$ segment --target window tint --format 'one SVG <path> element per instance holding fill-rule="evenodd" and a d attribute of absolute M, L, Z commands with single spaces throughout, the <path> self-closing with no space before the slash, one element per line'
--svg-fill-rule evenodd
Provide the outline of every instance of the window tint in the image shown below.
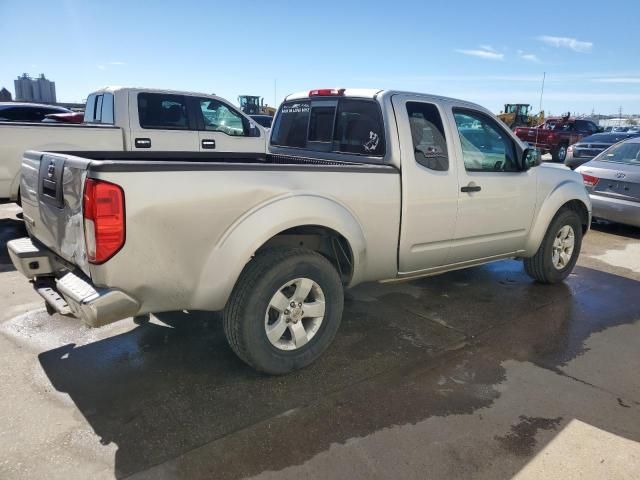
<path fill-rule="evenodd" d="M 271 141 L 272 145 L 301 148 L 306 148 L 310 150 L 339 152 L 373 156 L 384 156 L 385 150 L 382 116 L 378 105 L 375 101 L 342 98 L 338 99 L 309 100 L 288 102 L 283 105 L 273 126 Z"/>
<path fill-rule="evenodd" d="M 568 123 L 560 123 L 556 124 L 553 128 L 553 130 L 566 132 L 570 132 L 575 130 L 575 123 L 570 123 L 566 122 Z"/>
<path fill-rule="evenodd" d="M 334 105 L 328 106 L 312 106 L 310 115 L 308 141 L 327 142 L 331 142 L 332 140 L 333 127 L 334 123 L 336 106 Z"/>
<path fill-rule="evenodd" d="M 276 145 L 300 148 L 304 148 L 306 144 L 307 130 L 310 113 L 310 102 L 292 102 L 283 105 L 275 122 L 271 139 L 271 143 Z"/>
<path fill-rule="evenodd" d="M 373 156 L 383 156 L 385 152 L 385 144 L 382 118 L 380 108 L 376 101 L 343 99 L 339 103 L 336 130 L 334 137 L 334 151 Z"/>
<path fill-rule="evenodd" d="M 454 116 L 460 138 L 465 168 L 469 171 L 518 171 L 518 166 L 515 156 L 515 151 L 513 143 L 506 133 L 492 120 L 479 112 L 464 110 L 454 110 Z"/>
<path fill-rule="evenodd" d="M 428 103 L 414 102 L 408 102 L 406 106 L 407 110 L 413 143 L 414 154 L 416 162 L 430 169 L 438 171 L 447 171 L 449 167 L 449 161 L 444 129 L 441 118 L 436 106 Z"/>
<path fill-rule="evenodd" d="M 186 97 L 179 95 L 148 93 L 140 93 L 138 96 L 138 111 L 141 128 L 162 129 L 187 129 L 187 110 L 185 98 Z"/>

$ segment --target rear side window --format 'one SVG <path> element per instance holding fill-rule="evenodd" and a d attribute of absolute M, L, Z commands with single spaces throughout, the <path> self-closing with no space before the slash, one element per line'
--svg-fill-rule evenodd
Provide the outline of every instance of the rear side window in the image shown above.
<path fill-rule="evenodd" d="M 138 93 L 138 110 L 140 127 L 150 129 L 188 129 L 186 98 L 180 95 L 149 93 Z"/>
<path fill-rule="evenodd" d="M 86 104 L 84 118 L 84 123 L 93 123 L 114 124 L 114 98 L 112 93 L 104 93 L 102 94 L 93 94 L 88 97 Z"/>
<path fill-rule="evenodd" d="M 384 156 L 385 147 L 382 116 L 379 105 L 375 101 L 367 100 L 342 98 L 340 99 L 324 99 L 286 102 L 282 107 L 274 126 L 271 141 L 273 145 L 321 151 L 328 151 L 373 156 Z"/>
<path fill-rule="evenodd" d="M 408 115 L 414 150 L 414 154 L 416 162 L 423 166 L 432 170 L 441 171 L 447 171 L 449 168 L 449 161 L 444 129 L 441 117 L 435 104 L 416 102 L 407 102 L 406 106 Z"/>

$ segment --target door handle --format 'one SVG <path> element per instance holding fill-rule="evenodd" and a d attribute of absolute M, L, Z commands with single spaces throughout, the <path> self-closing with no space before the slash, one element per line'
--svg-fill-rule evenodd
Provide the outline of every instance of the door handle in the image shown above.
<path fill-rule="evenodd" d="M 149 138 L 135 138 L 134 144 L 136 148 L 150 148 L 151 146 L 151 139 Z"/>
<path fill-rule="evenodd" d="M 211 139 L 204 139 L 201 141 L 201 145 L 203 149 L 215 149 L 216 147 L 216 145 L 215 140 Z"/>
<path fill-rule="evenodd" d="M 468 193 L 481 191 L 481 187 L 477 185 L 469 184 L 469 185 L 461 187 L 461 192 L 463 192 Z"/>

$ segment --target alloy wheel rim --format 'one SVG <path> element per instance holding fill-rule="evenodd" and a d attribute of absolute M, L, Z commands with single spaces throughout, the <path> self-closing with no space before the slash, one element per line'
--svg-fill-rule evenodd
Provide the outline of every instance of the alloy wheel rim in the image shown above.
<path fill-rule="evenodd" d="M 572 227 L 568 225 L 564 225 L 557 233 L 554 239 L 552 251 L 552 263 L 557 270 L 561 270 L 567 267 L 572 257 L 575 245 L 575 233 Z"/>
<path fill-rule="evenodd" d="M 309 342 L 318 332 L 325 316 L 325 297 L 321 287 L 318 283 L 308 278 L 296 278 L 286 283 L 279 288 L 272 297 L 266 310 L 264 323 L 265 333 L 270 343 L 278 349 L 290 351 L 300 349 Z"/>

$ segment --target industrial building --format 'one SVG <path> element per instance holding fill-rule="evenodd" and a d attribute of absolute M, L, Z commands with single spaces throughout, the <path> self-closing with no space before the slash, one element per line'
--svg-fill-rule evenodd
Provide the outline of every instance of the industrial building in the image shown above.
<path fill-rule="evenodd" d="M 22 101 L 48 103 L 56 103 L 56 99 L 55 82 L 48 80 L 43 73 L 37 78 L 31 78 L 27 73 L 23 73 L 23 75 L 14 80 L 15 92 L 15 101 Z"/>

